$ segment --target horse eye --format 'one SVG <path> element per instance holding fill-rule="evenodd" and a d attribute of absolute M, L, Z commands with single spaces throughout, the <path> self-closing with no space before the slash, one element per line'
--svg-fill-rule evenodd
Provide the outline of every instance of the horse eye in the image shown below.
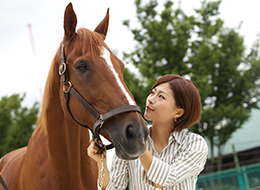
<path fill-rule="evenodd" d="M 88 69 L 89 71 L 89 65 L 87 61 L 82 60 L 78 62 L 77 62 L 75 66 L 76 70 L 81 73 L 83 73 L 87 71 Z"/>

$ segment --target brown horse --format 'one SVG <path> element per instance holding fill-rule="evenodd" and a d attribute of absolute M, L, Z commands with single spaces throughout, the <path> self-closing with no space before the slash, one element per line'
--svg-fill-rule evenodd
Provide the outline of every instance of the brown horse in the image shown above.
<path fill-rule="evenodd" d="M 126 106 L 135 104 L 133 97 L 126 86 L 123 80 L 123 71 L 124 65 L 109 49 L 104 42 L 107 33 L 109 20 L 108 11 L 105 17 L 96 28 L 94 32 L 84 28 L 79 29 L 75 31 L 77 23 L 77 19 L 71 4 L 66 7 L 64 18 L 64 38 L 52 62 L 45 87 L 41 112 L 38 120 L 38 124 L 29 141 L 28 146 L 14 151 L 4 156 L 0 161 L 0 170 L 3 178 L 10 190 L 92 190 L 97 189 L 97 165 L 86 154 L 86 149 L 89 145 L 89 130 L 80 126 L 78 122 L 91 127 L 96 123 L 97 118 L 93 117 L 90 112 L 85 109 L 78 100 L 71 95 L 67 106 L 64 98 L 64 94 L 69 91 L 72 86 L 96 111 L 104 115 L 112 110 Z M 145 151 L 147 132 L 146 124 L 139 112 L 133 110 L 129 112 L 120 112 L 104 122 L 101 133 L 104 136 L 114 144 L 118 156 L 124 159 L 135 159 Z M 69 83 L 64 83 L 63 73 L 65 66 L 69 79 Z M 66 59 L 66 64 L 61 66 L 61 59 L 64 55 Z M 71 113 L 77 122 L 72 119 Z M 65 48 L 63 53 L 63 43 Z"/>

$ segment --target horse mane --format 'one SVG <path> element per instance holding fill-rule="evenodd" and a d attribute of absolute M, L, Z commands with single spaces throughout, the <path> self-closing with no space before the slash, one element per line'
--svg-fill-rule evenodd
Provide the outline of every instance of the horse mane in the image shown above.
<path fill-rule="evenodd" d="M 56 96 L 60 96 L 59 91 L 61 81 L 60 77 L 58 73 L 58 69 L 60 64 L 60 52 L 63 41 L 60 44 L 58 49 L 52 61 L 51 65 L 46 82 L 42 99 L 42 106 L 40 114 L 37 121 L 38 125 L 35 130 L 35 134 L 36 133 L 41 129 L 47 134 L 46 124 L 47 118 L 46 120 L 47 114 L 49 109 L 52 109 L 52 104 L 51 100 L 58 97 L 54 97 Z M 94 32 L 91 31 L 85 28 L 80 28 L 77 32 L 75 38 L 73 39 L 74 43 L 74 51 L 76 55 L 81 55 L 86 53 L 89 52 L 91 53 L 91 57 L 99 56 L 100 55 L 102 50 L 101 47 L 106 46 L 104 42 L 101 34 Z"/>
<path fill-rule="evenodd" d="M 44 89 L 43 97 L 42 98 L 42 104 L 40 114 L 37 122 L 38 124 L 35 130 L 35 132 L 41 129 L 43 129 L 45 133 L 47 133 L 46 124 L 46 120 L 48 109 L 50 109 L 50 106 L 52 97 L 57 96 L 59 96 L 57 89 L 59 89 L 60 80 L 58 72 L 58 68 L 60 63 L 60 55 L 61 43 L 51 63 L 50 69 L 48 74 Z"/>

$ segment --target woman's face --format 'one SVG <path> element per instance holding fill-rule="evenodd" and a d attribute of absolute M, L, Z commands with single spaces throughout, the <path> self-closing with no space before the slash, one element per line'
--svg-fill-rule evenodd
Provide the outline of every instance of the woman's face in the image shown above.
<path fill-rule="evenodd" d="M 155 122 L 173 122 L 175 118 L 176 117 L 177 117 L 176 113 L 178 112 L 178 108 L 176 108 L 175 102 L 174 95 L 171 89 L 170 88 L 170 84 L 168 83 L 163 83 L 152 89 L 152 90 L 149 96 L 147 97 L 146 102 L 146 109 L 144 115 L 144 117 L 148 120 Z"/>

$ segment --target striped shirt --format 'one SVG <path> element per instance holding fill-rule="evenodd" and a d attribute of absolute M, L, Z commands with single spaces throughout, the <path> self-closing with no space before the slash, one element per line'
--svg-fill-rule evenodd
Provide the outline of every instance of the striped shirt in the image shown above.
<path fill-rule="evenodd" d="M 163 190 L 195 190 L 197 177 L 203 169 L 207 158 L 208 148 L 206 142 L 200 135 L 186 131 L 188 130 L 186 128 L 180 132 L 172 132 L 168 141 L 168 145 L 158 154 L 153 145 L 153 141 L 149 134 L 147 142 L 148 150 L 153 154 L 153 159 L 148 172 L 143 171 L 143 167 L 139 159 L 133 160 L 123 160 L 114 155 L 110 174 L 110 181 L 105 190 L 125 190 L 129 181 L 130 190 L 154 190 L 159 189 L 154 186 L 154 182 L 164 187 Z"/>

